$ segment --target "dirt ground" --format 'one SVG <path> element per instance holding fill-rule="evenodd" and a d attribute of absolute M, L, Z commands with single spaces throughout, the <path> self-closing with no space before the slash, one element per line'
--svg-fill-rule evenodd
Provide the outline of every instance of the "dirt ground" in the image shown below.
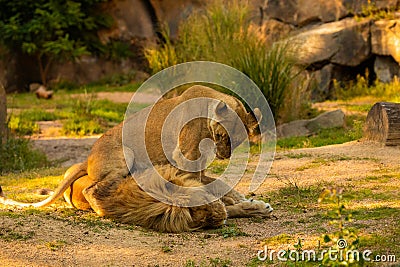
<path fill-rule="evenodd" d="M 269 197 L 276 191 L 291 183 L 303 187 L 327 183 L 332 183 L 345 188 L 352 187 L 353 182 L 384 170 L 399 171 L 400 148 L 386 147 L 375 143 L 354 141 L 349 143 L 318 148 L 292 150 L 277 152 L 268 178 L 256 192 L 255 197 L 262 197 L 269 200 L 274 209 L 273 217 L 261 220 L 249 219 L 228 219 L 228 225 L 235 225 L 237 236 L 224 237 L 219 231 L 205 230 L 190 233 L 174 234 L 159 233 L 139 227 L 115 224 L 105 219 L 100 219 L 93 223 L 89 220 L 75 220 L 62 215 L 66 207 L 52 206 L 39 213 L 32 212 L 28 215 L 17 210 L 13 211 L 14 216 L 0 216 L 2 232 L 15 233 L 27 238 L 17 238 L 9 240 L 0 239 L 0 266 L 178 266 L 247 266 L 257 257 L 257 251 L 263 248 L 266 239 L 283 234 L 304 240 L 305 245 L 316 246 L 316 241 L 321 235 L 321 227 L 331 228 L 328 222 L 319 223 L 317 206 L 307 206 L 302 212 L 292 213 L 279 200 Z M 44 151 L 49 158 L 59 160 L 65 167 L 84 160 L 88 154 L 92 145 L 98 137 L 89 138 L 40 138 L 34 141 L 34 146 Z M 380 233 L 384 228 L 393 223 L 392 219 L 376 221 L 368 220 L 363 222 L 363 233 Z M 246 173 L 236 189 L 247 194 L 250 176 Z M 77 214 L 77 218 L 97 217 L 91 212 L 68 211 Z M 388 201 L 379 205 L 400 208 L 397 203 Z M 377 205 L 372 201 L 361 205 Z M 294 245 L 295 241 L 291 240 L 287 242 Z"/>
<path fill-rule="evenodd" d="M 291 214 L 278 202 L 271 199 L 275 217 L 263 220 L 241 219 L 230 219 L 227 224 L 234 224 L 247 235 L 226 238 L 211 231 L 177 234 L 166 234 L 149 231 L 139 227 L 91 227 L 84 223 L 73 223 L 69 220 L 63 220 L 58 217 L 46 216 L 34 214 L 18 219 L 11 217 L 2 217 L 2 227 L 27 234 L 34 232 L 33 236 L 24 241 L 8 241 L 0 240 L 0 266 L 186 266 L 189 260 L 195 262 L 197 266 L 220 260 L 229 260 L 229 266 L 244 266 L 256 256 L 257 251 L 263 247 L 263 239 L 285 233 L 306 239 L 311 243 L 319 235 L 317 231 L 309 226 L 317 212 L 311 207 L 303 213 Z M 353 180 L 364 177 L 382 169 L 399 169 L 400 148 L 383 147 L 379 144 L 363 142 L 352 142 L 345 144 L 317 148 L 296 150 L 277 153 L 270 176 L 256 193 L 267 197 L 273 191 L 285 186 L 282 177 L 287 181 L 292 180 L 302 186 L 333 181 L 337 184 L 345 184 L 348 179 Z M 82 139 L 42 140 L 35 141 L 36 145 L 44 149 L 49 156 L 59 155 L 58 149 L 64 152 L 59 157 L 67 157 L 79 162 L 87 153 L 95 138 Z M 309 164 L 317 158 L 329 159 L 335 157 L 346 157 L 346 160 L 336 161 L 300 171 L 300 167 Z M 245 193 L 248 185 L 248 177 L 245 176 L 237 189 Z M 376 224 L 366 224 L 365 232 L 380 231 Z M 45 210 L 50 214 L 56 207 L 51 207 Z M 297 159 L 296 155 L 308 155 Z"/>

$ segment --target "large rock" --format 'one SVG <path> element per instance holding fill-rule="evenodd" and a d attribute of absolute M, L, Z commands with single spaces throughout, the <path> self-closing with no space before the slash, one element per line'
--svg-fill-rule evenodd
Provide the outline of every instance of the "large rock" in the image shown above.
<path fill-rule="evenodd" d="M 291 42 L 298 46 L 298 56 L 301 63 L 309 65 L 321 62 L 328 62 L 348 66 L 355 66 L 366 60 L 370 55 L 371 50 L 369 41 L 370 37 L 370 20 L 366 19 L 367 20 L 358 21 L 352 18 L 348 18 L 341 21 L 323 24 L 312 28 L 292 37 Z"/>
<path fill-rule="evenodd" d="M 169 28 L 171 36 L 176 38 L 179 24 L 182 20 L 186 18 L 194 11 L 199 9 L 204 3 L 204 1 L 198 0 L 176 0 L 172 1 L 158 0 L 148 0 L 153 9 L 158 22 L 162 24 L 166 24 Z"/>
<path fill-rule="evenodd" d="M 265 21 L 264 21 L 261 26 L 261 33 L 262 33 L 264 38 L 265 38 L 266 43 L 270 44 L 272 43 L 288 37 L 290 32 L 294 30 L 294 26 L 273 19 L 269 19 Z"/>
<path fill-rule="evenodd" d="M 310 23 L 321 22 L 330 22 L 337 21 L 348 16 L 361 14 L 369 6 L 378 9 L 392 9 L 397 7 L 400 1 L 396 0 L 371 0 L 373 1 L 365 0 L 267 0 L 264 6 L 264 11 L 267 18 L 275 19 L 280 21 L 298 26 L 303 26 Z"/>
<path fill-rule="evenodd" d="M 102 8 L 109 14 L 111 15 L 114 20 L 114 24 L 111 29 L 103 30 L 98 32 L 99 38 L 105 43 L 112 39 L 125 40 L 129 41 L 133 38 L 151 38 L 155 37 L 155 20 L 154 15 L 149 8 L 147 1 L 139 0 L 112 0 L 112 1 L 105 3 Z"/>
<path fill-rule="evenodd" d="M 297 26 L 301 26 L 311 22 L 332 22 L 344 17 L 349 13 L 348 11 L 340 0 L 328 0 L 330 1 L 322 0 L 268 0 L 264 10 L 266 17 L 292 24 Z"/>
<path fill-rule="evenodd" d="M 312 119 L 308 120 L 300 120 L 294 121 L 281 125 L 276 128 L 277 138 L 285 138 L 299 136 L 309 136 L 315 134 L 322 129 L 327 129 L 332 128 L 343 127 L 345 123 L 345 115 L 341 109 L 333 111 L 326 112 Z"/>
<path fill-rule="evenodd" d="M 392 56 L 396 61 L 400 63 L 400 20 L 382 20 L 380 21 L 375 21 L 371 28 L 371 37 L 372 53 L 385 56 Z"/>
<path fill-rule="evenodd" d="M 378 80 L 382 82 L 387 83 L 391 82 L 395 76 L 400 77 L 400 68 L 399 63 L 398 63 L 390 56 L 377 56 L 374 63 L 374 71 Z"/>
<path fill-rule="evenodd" d="M 118 75 L 123 74 L 132 76 L 133 71 L 138 69 L 137 60 L 130 60 L 112 61 L 97 57 L 93 56 L 84 56 L 77 62 L 67 62 L 63 64 L 58 64 L 54 66 L 49 74 L 49 79 L 50 83 L 55 83 L 61 81 L 67 81 L 78 84 L 86 84 L 92 82 L 98 81 L 99 79 L 112 77 L 110 76 L 114 75 Z"/>

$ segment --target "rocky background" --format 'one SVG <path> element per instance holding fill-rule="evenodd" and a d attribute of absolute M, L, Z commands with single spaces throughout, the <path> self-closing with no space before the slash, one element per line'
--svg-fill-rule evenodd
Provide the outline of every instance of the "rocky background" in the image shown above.
<path fill-rule="evenodd" d="M 400 0 L 254 0 L 250 0 L 253 23 L 258 26 L 269 43 L 286 37 L 298 47 L 298 61 L 305 66 L 309 76 L 314 78 L 316 86 L 313 93 L 314 99 L 326 99 L 332 97 L 333 80 L 346 81 L 355 79 L 358 74 L 364 75 L 367 70 L 370 81 L 377 79 L 383 82 L 389 82 L 400 73 L 400 13 L 395 12 L 400 8 Z M 179 22 L 195 10 L 201 9 L 205 1 L 197 0 L 113 0 L 102 7 L 108 10 L 115 20 L 115 24 L 112 29 L 98 33 L 101 40 L 105 42 L 111 38 L 121 40 L 129 43 L 134 56 L 128 59 L 117 62 L 94 57 L 83 57 L 79 62 L 62 64 L 53 67 L 49 76 L 54 82 L 65 81 L 81 84 L 99 80 L 103 77 L 109 77 L 114 74 L 134 74 L 132 79 L 143 79 L 148 69 L 143 54 L 143 47 L 156 44 L 158 39 L 157 30 L 160 24 L 165 23 L 170 27 L 171 36 L 177 36 Z M 7 92 L 27 90 L 29 84 L 40 80 L 35 61 L 23 55 L 5 55 L 0 62 L 0 79 L 6 87 Z"/>

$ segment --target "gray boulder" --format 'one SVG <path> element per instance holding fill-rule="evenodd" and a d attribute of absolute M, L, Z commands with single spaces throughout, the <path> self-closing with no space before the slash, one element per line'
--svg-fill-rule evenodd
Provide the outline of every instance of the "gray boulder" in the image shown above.
<path fill-rule="evenodd" d="M 107 10 L 114 20 L 114 24 L 111 29 L 103 30 L 98 32 L 100 40 L 105 43 L 111 39 L 115 39 L 129 41 L 134 38 L 155 38 L 155 31 L 152 19 L 152 15 L 145 2 L 140 0 L 112 0 L 112 1 L 105 3 L 102 8 Z"/>
<path fill-rule="evenodd" d="M 343 127 L 345 123 L 345 115 L 342 110 L 338 109 L 338 110 L 326 112 L 312 119 L 308 120 L 300 120 L 294 121 L 280 125 L 276 128 L 277 138 L 285 138 L 299 136 L 309 136 L 314 134 L 318 132 L 319 130 L 339 127 Z"/>
<path fill-rule="evenodd" d="M 171 36 L 176 37 L 178 33 L 178 28 L 179 24 L 182 20 L 187 18 L 192 12 L 197 10 L 204 6 L 204 2 L 200 0 L 176 0 L 172 1 L 154 0 L 147 1 L 150 3 L 155 14 L 157 21 L 162 23 L 166 23 L 169 27 Z"/>
<path fill-rule="evenodd" d="M 264 37 L 267 44 L 271 44 L 272 43 L 288 37 L 290 33 L 290 32 L 294 30 L 294 26 L 273 19 L 269 19 L 265 21 L 264 21 L 262 25 L 260 30 Z"/>
<path fill-rule="evenodd" d="M 322 0 L 268 0 L 264 10 L 266 17 L 292 24 L 298 26 L 302 26 L 311 22 L 330 22 L 335 21 L 346 16 L 349 12 L 340 0 L 328 0 L 330 1 Z"/>
<path fill-rule="evenodd" d="M 392 56 L 396 61 L 400 63 L 400 20 L 382 20 L 380 21 L 375 21 L 371 28 L 371 38 L 372 52 L 375 54 L 385 56 Z"/>
<path fill-rule="evenodd" d="M 352 18 L 348 18 L 340 21 L 319 25 L 292 37 L 291 42 L 298 46 L 298 57 L 301 63 L 309 65 L 321 62 L 329 61 L 332 63 L 348 66 L 356 66 L 367 59 L 370 55 L 371 50 L 369 41 L 370 37 L 370 26 L 371 20 L 367 19 L 359 21 Z"/>

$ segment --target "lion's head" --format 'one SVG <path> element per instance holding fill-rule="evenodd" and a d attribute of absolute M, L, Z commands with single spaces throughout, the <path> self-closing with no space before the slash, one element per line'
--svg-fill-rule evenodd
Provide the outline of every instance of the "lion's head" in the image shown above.
<path fill-rule="evenodd" d="M 226 102 L 222 101 L 215 107 L 215 114 L 216 120 L 211 120 L 209 128 L 212 134 L 213 141 L 215 142 L 216 148 L 216 156 L 221 159 L 225 159 L 230 157 L 233 149 L 240 145 L 246 138 L 253 135 L 258 125 L 258 120 L 261 120 L 261 111 L 257 108 L 252 112 L 247 112 L 243 104 L 235 98 L 229 97 Z"/>

